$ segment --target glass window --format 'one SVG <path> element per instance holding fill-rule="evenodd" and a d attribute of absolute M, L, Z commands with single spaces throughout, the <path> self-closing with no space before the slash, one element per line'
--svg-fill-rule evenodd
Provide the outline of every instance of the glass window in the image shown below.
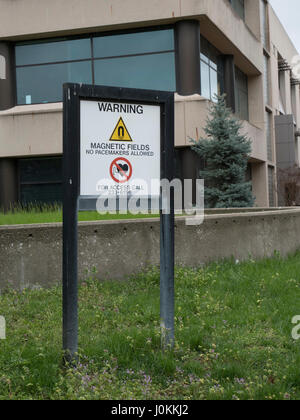
<path fill-rule="evenodd" d="M 244 0 L 229 0 L 233 8 L 237 13 L 244 21 L 245 18 L 245 9 Z"/>
<path fill-rule="evenodd" d="M 240 90 L 239 93 L 239 114 L 241 119 L 244 120 L 249 120 L 248 100 L 248 94 L 246 91 Z"/>
<path fill-rule="evenodd" d="M 269 166 L 268 169 L 268 177 L 269 195 L 269 203 L 270 207 L 274 207 L 275 206 L 275 202 L 274 179 L 274 168 Z"/>
<path fill-rule="evenodd" d="M 62 100 L 62 83 L 69 82 L 91 84 L 95 83 L 110 86 L 129 87 L 172 91 L 176 89 L 174 38 L 173 30 L 165 29 L 165 30 L 131 33 L 127 34 L 93 37 L 89 36 L 83 39 L 69 40 L 50 40 L 42 42 L 20 43 L 16 46 L 16 62 L 17 96 L 18 104 L 27 104 L 57 102 Z M 93 55 L 90 49 L 93 43 Z"/>
<path fill-rule="evenodd" d="M 269 60 L 268 56 L 264 54 L 264 98 L 265 104 L 270 104 L 270 89 L 269 66 Z"/>
<path fill-rule="evenodd" d="M 38 159 L 20 159 L 19 162 L 20 190 L 20 198 L 22 204 L 38 203 L 45 203 L 62 202 L 62 158 L 40 158 Z"/>
<path fill-rule="evenodd" d="M 20 182 L 23 183 L 48 182 L 51 180 L 51 182 L 62 182 L 62 158 L 41 158 L 39 159 L 21 159 L 19 162 Z"/>
<path fill-rule="evenodd" d="M 39 184 L 41 185 L 35 184 L 37 185 L 25 185 L 21 186 L 20 199 L 22 205 L 35 204 L 45 204 L 62 203 L 62 184 Z"/>
<path fill-rule="evenodd" d="M 260 22 L 261 36 L 261 40 L 264 48 L 268 50 L 269 48 L 268 23 L 267 4 L 265 0 L 260 0 Z"/>
<path fill-rule="evenodd" d="M 175 74 L 174 53 L 166 53 L 164 54 L 147 55 L 100 60 L 95 60 L 95 83 L 97 84 L 111 86 L 126 87 L 175 91 Z"/>
<path fill-rule="evenodd" d="M 202 52 L 200 55 L 201 62 L 202 61 L 207 64 L 209 64 L 209 60 L 208 57 L 206 57 Z"/>
<path fill-rule="evenodd" d="M 136 33 L 98 37 L 93 37 L 94 58 L 110 57 L 117 56 L 131 55 L 174 50 L 174 41 L 173 30 L 162 30 L 158 31 L 155 31 Z"/>
<path fill-rule="evenodd" d="M 28 67 L 21 67 L 17 68 L 17 96 L 18 104 L 44 103 L 53 102 L 57 102 L 62 100 L 62 84 L 68 82 L 92 84 L 92 69 L 90 61 L 84 61 L 82 62 L 77 62 L 67 63 Z"/>
<path fill-rule="evenodd" d="M 216 101 L 216 97 L 215 96 L 219 94 L 218 76 L 218 73 L 212 68 L 210 68 L 210 77 L 211 95 L 211 99 L 214 101 Z"/>
<path fill-rule="evenodd" d="M 221 54 L 219 51 L 202 36 L 201 37 L 201 51 L 200 58 L 201 80 L 201 95 L 206 98 L 215 101 L 215 95 L 218 95 L 222 93 L 223 67 L 219 58 Z"/>
<path fill-rule="evenodd" d="M 1 79 L 5 80 L 6 78 L 6 58 L 2 55 L 0 53 L 0 79 Z"/>
<path fill-rule="evenodd" d="M 249 116 L 248 95 L 248 79 L 247 75 L 242 72 L 241 70 L 236 67 L 235 66 L 235 71 L 236 93 L 236 115 L 242 120 L 249 120 Z"/>
<path fill-rule="evenodd" d="M 269 161 L 273 161 L 273 156 L 272 137 L 272 115 L 270 112 L 266 111 L 265 112 L 265 125 L 266 129 L 267 147 L 267 157 Z"/>
<path fill-rule="evenodd" d="M 210 82 L 210 73 L 209 66 L 205 63 L 202 60 L 201 65 L 201 95 L 206 98 L 211 99 Z"/>
<path fill-rule="evenodd" d="M 16 56 L 16 66 L 24 65 L 28 65 L 76 60 L 85 59 L 91 59 L 91 44 L 90 39 L 79 39 L 75 40 L 36 43 L 24 45 L 17 45 L 15 50 Z"/>

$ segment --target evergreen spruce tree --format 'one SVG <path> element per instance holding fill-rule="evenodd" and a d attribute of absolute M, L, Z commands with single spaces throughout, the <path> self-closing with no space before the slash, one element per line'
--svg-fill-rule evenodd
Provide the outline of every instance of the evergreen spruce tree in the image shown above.
<path fill-rule="evenodd" d="M 234 117 L 231 112 L 226 106 L 224 95 L 216 97 L 217 101 L 212 105 L 208 119 L 204 131 L 208 138 L 202 138 L 198 141 L 192 140 L 193 146 L 193 150 L 198 153 L 205 163 L 204 169 L 199 172 L 199 177 L 205 181 L 205 206 L 209 208 L 226 208 L 249 207 L 253 206 L 254 200 L 251 190 L 251 182 L 245 182 L 245 177 L 248 159 L 251 152 L 251 141 L 245 136 L 240 134 L 241 122 Z"/>

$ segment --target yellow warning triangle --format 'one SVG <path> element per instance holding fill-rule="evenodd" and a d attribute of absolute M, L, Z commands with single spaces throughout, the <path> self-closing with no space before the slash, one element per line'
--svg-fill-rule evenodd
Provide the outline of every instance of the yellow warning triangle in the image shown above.
<path fill-rule="evenodd" d="M 121 116 L 111 136 L 110 141 L 132 141 L 132 139 L 128 131 L 122 118 Z"/>

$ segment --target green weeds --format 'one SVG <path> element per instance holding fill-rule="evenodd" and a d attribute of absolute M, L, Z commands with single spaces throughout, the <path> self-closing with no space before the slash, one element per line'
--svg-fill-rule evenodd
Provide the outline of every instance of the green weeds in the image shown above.
<path fill-rule="evenodd" d="M 250 261 L 238 264 L 232 261 L 217 263 L 198 269 L 187 269 L 179 266 L 176 270 L 176 343 L 173 351 L 163 353 L 160 348 L 159 285 L 159 272 L 155 269 L 124 282 L 111 282 L 88 278 L 80 284 L 79 309 L 80 328 L 79 332 L 80 362 L 77 368 L 61 369 L 61 288 L 18 292 L 8 291 L 0 296 L 0 315 L 5 316 L 7 324 L 7 340 L 0 340 L 0 399 L 212 399 L 216 400 L 283 399 L 300 399 L 300 343 L 292 339 L 291 333 L 293 326 L 291 322 L 294 315 L 300 314 L 300 253 L 285 259 L 278 256 L 259 262 Z"/>

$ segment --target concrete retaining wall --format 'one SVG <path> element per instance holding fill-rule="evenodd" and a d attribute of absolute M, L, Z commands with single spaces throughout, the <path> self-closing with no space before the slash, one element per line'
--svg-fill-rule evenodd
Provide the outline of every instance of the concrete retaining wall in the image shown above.
<path fill-rule="evenodd" d="M 176 263 L 194 267 L 210 261 L 231 257 L 241 260 L 251 257 L 257 259 L 272 255 L 277 250 L 282 256 L 300 249 L 300 209 L 242 213 L 236 214 L 208 214 L 202 226 L 186 226 L 184 218 L 177 218 L 176 223 Z M 159 264 L 159 231 L 160 227 L 158 218 L 138 220 L 90 222 L 82 222 L 79 226 L 79 266 L 80 278 L 85 278 L 94 267 L 100 279 L 124 279 L 131 274 L 139 272 L 148 266 Z M 0 289 L 10 286 L 19 289 L 26 287 L 49 286 L 62 281 L 62 224 L 46 224 L 44 225 L 0 226 Z"/>

